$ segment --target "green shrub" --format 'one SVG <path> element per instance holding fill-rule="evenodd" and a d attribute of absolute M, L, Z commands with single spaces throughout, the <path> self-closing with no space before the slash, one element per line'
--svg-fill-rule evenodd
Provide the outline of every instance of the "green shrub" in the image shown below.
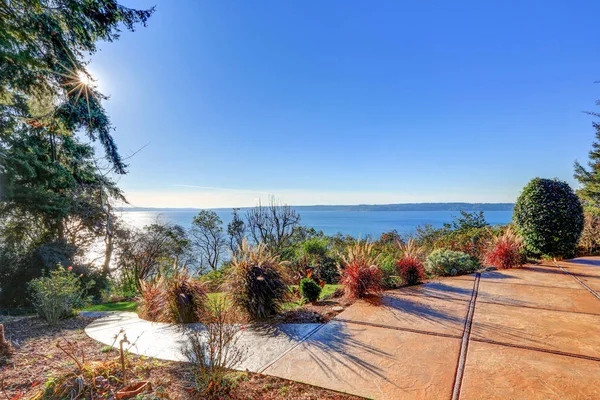
<path fill-rule="evenodd" d="M 524 188 L 515 205 L 513 219 L 518 233 L 522 238 L 525 249 L 532 255 L 540 255 L 552 257 L 568 257 L 573 256 L 584 226 L 584 213 L 580 200 L 567 183 L 555 180 L 535 178 Z"/>
<path fill-rule="evenodd" d="M 229 290 L 228 294 L 232 302 L 237 308 L 246 313 L 253 319 L 262 319 L 278 313 L 283 303 L 287 300 L 289 293 L 284 271 L 278 257 L 271 254 L 264 245 L 250 246 L 245 240 L 238 251 L 231 260 L 231 266 L 228 272 L 226 285 Z"/>
<path fill-rule="evenodd" d="M 309 302 L 313 303 L 317 301 L 321 293 L 322 288 L 311 278 L 303 278 L 300 283 L 300 292 L 303 298 Z"/>
<path fill-rule="evenodd" d="M 205 284 L 208 292 L 221 292 L 221 289 L 224 285 L 227 274 L 227 270 L 228 266 L 225 266 L 217 270 L 212 270 L 209 272 L 200 276 L 198 279 Z"/>
<path fill-rule="evenodd" d="M 470 273 L 477 269 L 478 263 L 472 257 L 465 253 L 461 252 L 443 249 L 438 249 L 431 252 L 427 258 L 426 265 L 427 272 L 431 275 L 452 276 Z"/>
<path fill-rule="evenodd" d="M 379 266 L 383 274 L 383 284 L 384 288 L 389 289 L 395 288 L 399 284 L 401 283 L 401 279 L 398 275 L 396 264 L 396 260 L 397 256 L 391 254 L 382 258 Z"/>
<path fill-rule="evenodd" d="M 31 280 L 28 284 L 31 300 L 39 316 L 52 325 L 56 324 L 59 320 L 73 315 L 75 308 L 82 307 L 86 304 L 85 292 L 95 284 L 91 281 L 84 287 L 81 282 L 81 276 L 72 272 L 72 267 L 65 269 L 60 265 L 45 276 Z"/>

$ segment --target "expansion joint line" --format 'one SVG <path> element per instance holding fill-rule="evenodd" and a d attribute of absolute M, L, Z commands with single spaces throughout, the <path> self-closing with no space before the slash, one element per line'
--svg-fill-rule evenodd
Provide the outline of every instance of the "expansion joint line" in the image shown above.
<path fill-rule="evenodd" d="M 256 372 L 260 373 L 264 373 L 264 371 L 281 359 L 290 352 L 308 339 L 321 329 L 328 324 L 321 324 L 315 328 L 308 333 L 300 340 L 293 345 L 278 356 L 266 365 L 261 368 Z"/>
<path fill-rule="evenodd" d="M 458 400 L 459 398 L 465 366 L 468 347 L 470 337 L 473 318 L 481 274 L 477 273 L 474 283 L 473 290 L 465 323 L 461 344 L 460 352 L 456 370 L 454 387 L 452 395 L 452 400 Z"/>
<path fill-rule="evenodd" d="M 560 265 L 554 260 L 553 259 L 553 264 L 560 269 L 565 273 L 570 276 L 576 281 L 584 288 L 598 299 L 600 300 L 600 295 L 594 290 L 588 286 L 575 275 L 571 273 L 566 269 Z"/>

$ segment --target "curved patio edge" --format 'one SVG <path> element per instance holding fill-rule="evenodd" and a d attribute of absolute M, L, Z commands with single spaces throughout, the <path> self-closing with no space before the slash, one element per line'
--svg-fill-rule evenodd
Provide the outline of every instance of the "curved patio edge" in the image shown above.
<path fill-rule="evenodd" d="M 133 354 L 171 361 L 189 361 L 183 352 L 188 343 L 188 329 L 202 329 L 202 324 L 177 324 L 159 323 L 140 319 L 136 313 L 130 312 L 106 312 L 105 315 L 93 321 L 85 328 L 85 332 L 90 338 L 107 345 L 118 348 L 120 344 L 115 341 L 115 336 L 122 332 L 126 334 L 131 345 L 123 345 Z M 280 324 L 271 326 L 267 328 L 249 327 L 239 332 L 238 346 L 244 349 L 246 356 L 235 368 L 239 370 L 260 371 L 308 337 L 323 324 Z"/>

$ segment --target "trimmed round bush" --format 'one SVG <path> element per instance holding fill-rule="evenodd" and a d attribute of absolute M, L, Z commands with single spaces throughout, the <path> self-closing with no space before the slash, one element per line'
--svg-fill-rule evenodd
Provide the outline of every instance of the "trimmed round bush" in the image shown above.
<path fill-rule="evenodd" d="M 525 249 L 531 254 L 539 256 L 562 257 L 572 257 L 575 253 L 576 247 L 584 227 L 584 214 L 582 205 L 578 197 L 567 183 L 558 180 L 535 178 L 524 188 L 515 205 L 513 219 L 517 231 L 522 238 Z"/>
<path fill-rule="evenodd" d="M 430 253 L 427 258 L 426 265 L 427 272 L 432 275 L 448 276 L 452 276 L 471 273 L 477 269 L 479 265 L 477 261 L 467 254 L 462 252 L 443 249 L 437 249 Z"/>
<path fill-rule="evenodd" d="M 313 279 L 309 278 L 303 278 L 300 283 L 300 292 L 303 298 L 309 302 L 313 303 L 317 301 L 321 293 L 322 289 Z"/>

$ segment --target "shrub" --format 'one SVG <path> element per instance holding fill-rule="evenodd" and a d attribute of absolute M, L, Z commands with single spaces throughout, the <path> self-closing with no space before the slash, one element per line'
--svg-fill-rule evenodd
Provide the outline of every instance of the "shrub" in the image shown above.
<path fill-rule="evenodd" d="M 472 257 L 465 253 L 461 252 L 443 249 L 438 249 L 431 252 L 427 258 L 426 265 L 427 272 L 432 275 L 451 276 L 464 274 L 472 272 L 478 267 L 478 263 Z"/>
<path fill-rule="evenodd" d="M 314 266 L 314 272 L 319 279 L 323 280 L 327 283 L 336 283 L 339 278 L 337 267 L 338 263 L 337 260 L 329 255 L 330 251 L 330 243 L 326 238 L 318 237 L 314 237 L 302 242 L 299 253 L 300 262 L 298 263 L 304 266 Z"/>
<path fill-rule="evenodd" d="M 31 280 L 28 285 L 32 303 L 36 310 L 39 316 L 52 325 L 56 324 L 59 320 L 73 315 L 75 308 L 84 306 L 87 300 L 85 297 L 86 290 L 94 284 L 91 280 L 84 288 L 81 283 L 81 275 L 77 275 L 72 272 L 72 266 L 66 269 L 59 265 L 45 276 Z"/>
<path fill-rule="evenodd" d="M 451 231 L 439 239 L 436 243 L 436 247 L 460 252 L 468 254 L 474 259 L 482 261 L 484 259 L 486 251 L 490 241 L 494 236 L 493 228 L 489 226 L 479 227 L 466 228 L 459 230 L 455 230 Z"/>
<path fill-rule="evenodd" d="M 311 278 L 303 278 L 300 283 L 300 292 L 303 298 L 309 302 L 313 303 L 317 301 L 321 293 L 322 288 Z"/>
<path fill-rule="evenodd" d="M 346 255 L 342 257 L 342 264 L 343 268 L 339 268 L 341 277 L 340 281 L 345 287 L 345 296 L 352 298 L 362 298 L 368 293 L 379 293 L 382 289 L 383 274 L 378 265 L 378 257 L 373 255 L 373 248 L 372 243 L 367 242 L 365 243 L 358 241 L 355 244 L 348 247 Z"/>
<path fill-rule="evenodd" d="M 513 218 L 517 231 L 522 238 L 525 249 L 533 255 L 544 255 L 552 257 L 568 257 L 574 255 L 575 249 L 581 235 L 584 225 L 584 219 L 583 208 L 579 199 L 567 183 L 555 180 L 535 178 L 524 188 L 515 205 Z"/>
<path fill-rule="evenodd" d="M 585 221 L 582 234 L 578 244 L 579 254 L 584 255 L 592 255 L 597 254 L 600 250 L 600 215 L 597 215 L 590 212 L 585 212 Z"/>
<path fill-rule="evenodd" d="M 405 255 L 396 263 L 397 267 L 397 272 L 402 281 L 406 285 L 414 285 L 425 279 L 426 275 L 424 266 L 422 261 L 418 258 L 412 255 Z"/>
<path fill-rule="evenodd" d="M 30 307 L 28 284 L 31 280 L 44 276 L 44 271 L 53 270 L 58 264 L 65 265 L 72 265 L 72 261 L 77 250 L 75 246 L 67 244 L 61 241 L 57 242 L 49 242 L 30 248 L 20 248 L 16 249 L 11 246 L 4 246 L 3 240 L 0 240 L 0 307 L 5 311 L 14 311 L 18 312 L 20 308 L 26 308 Z"/>
<path fill-rule="evenodd" d="M 190 277 L 187 273 L 181 272 L 176 272 L 173 276 L 167 277 L 162 277 L 153 282 L 141 282 L 141 295 L 138 299 L 139 305 L 139 317 L 149 320 L 158 322 L 179 323 L 191 323 L 204 321 L 203 320 L 206 309 L 207 296 L 202 283 Z"/>
<path fill-rule="evenodd" d="M 227 274 L 227 270 L 228 266 L 225 266 L 217 270 L 212 270 L 200 276 L 198 279 L 205 284 L 207 291 L 212 292 L 220 292 L 225 283 L 225 281 Z"/>
<path fill-rule="evenodd" d="M 394 254 L 389 254 L 383 257 L 379 263 L 379 266 L 382 272 L 383 277 L 382 280 L 382 284 L 384 288 L 389 289 L 395 288 L 402 281 L 398 275 L 396 264 L 395 260 L 399 257 Z"/>
<path fill-rule="evenodd" d="M 204 325 L 205 330 L 189 332 L 189 343 L 183 353 L 191 363 L 197 391 L 205 398 L 212 399 L 226 395 L 230 387 L 227 383 L 227 375 L 245 358 L 246 349 L 240 345 L 238 332 L 244 328 L 235 323 L 236 319 L 224 298 L 209 300 L 206 319 Z"/>
<path fill-rule="evenodd" d="M 278 313 L 286 300 L 289 293 L 284 271 L 278 258 L 268 252 L 266 246 L 262 244 L 250 246 L 245 240 L 238 251 L 231 260 L 231 266 L 228 272 L 227 283 L 229 294 L 233 304 L 246 313 L 253 319 L 261 319 Z"/>
<path fill-rule="evenodd" d="M 485 261 L 486 263 L 499 269 L 504 269 L 520 267 L 523 263 L 522 242 L 512 229 L 508 228 L 504 234 L 493 239 L 485 255 Z"/>

